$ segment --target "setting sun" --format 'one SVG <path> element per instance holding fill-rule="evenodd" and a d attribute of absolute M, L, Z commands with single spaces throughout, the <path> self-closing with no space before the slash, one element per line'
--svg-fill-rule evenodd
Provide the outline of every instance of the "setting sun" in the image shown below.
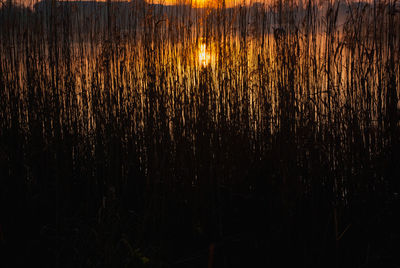
<path fill-rule="evenodd" d="M 248 0 L 198 0 L 147 0 L 147 2 L 152 3 L 156 3 L 168 5 L 185 4 L 193 6 L 193 7 L 202 8 L 208 7 L 215 8 L 224 4 L 225 4 L 226 7 L 230 7 L 235 6 L 239 4 L 248 4 L 251 2 Z"/>
<path fill-rule="evenodd" d="M 208 7 L 216 7 L 218 5 L 218 1 L 206 0 L 192 0 L 191 3 L 192 6 L 201 8 Z"/>

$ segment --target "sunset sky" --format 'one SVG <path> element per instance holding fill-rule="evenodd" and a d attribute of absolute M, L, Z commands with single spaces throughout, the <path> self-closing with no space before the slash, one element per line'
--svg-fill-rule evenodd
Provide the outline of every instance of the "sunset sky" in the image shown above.
<path fill-rule="evenodd" d="M 185 4 L 183 3 L 189 4 L 196 7 L 215 7 L 222 4 L 222 0 L 144 0 L 148 3 L 161 4 L 168 5 Z M 255 3 L 269 3 L 277 0 L 225 0 L 226 7 L 230 7 L 241 4 L 247 4 L 247 5 Z M 14 3 L 21 4 L 27 6 L 33 7 L 34 4 L 42 0 L 10 0 Z M 64 1 L 103 1 L 107 1 L 105 0 L 61 0 Z M 127 2 L 130 0 L 110 0 L 115 1 Z M 0 3 L 4 3 L 9 0 L 0 0 Z M 321 2 L 326 0 L 313 0 L 315 2 Z M 364 2 L 372 2 L 372 0 L 362 0 Z M 353 0 L 353 2 L 359 2 L 360 0 Z M 304 3 L 307 0 L 303 0 Z M 142 0 L 135 0 L 140 1 Z M 298 0 L 293 0 L 296 1 Z"/>
<path fill-rule="evenodd" d="M 185 4 L 190 4 L 197 7 L 210 7 L 210 6 L 214 7 L 218 5 L 219 2 L 221 5 L 223 0 L 144 0 L 149 3 L 150 3 L 170 5 L 180 4 L 187 3 Z M 258 2 L 271 1 L 269 0 L 225 0 L 225 3 L 227 7 L 236 6 L 234 5 L 242 4 L 246 3 L 247 4 Z M 12 0 L 13 3 L 16 3 L 21 4 L 25 6 L 32 6 L 36 3 L 41 1 L 39 0 Z M 8 0 L 0 0 L 0 2 L 5 2 Z M 122 2 L 126 2 L 128 0 L 121 0 Z M 96 0 L 99 1 L 107 1 L 105 0 Z M 114 1 L 120 1 L 118 0 L 111 0 Z M 88 1 L 88 0 L 81 0 L 84 1 Z M 76 1 L 74 0 L 69 0 L 72 1 Z M 94 0 L 90 0 L 89 1 L 93 1 Z"/>
<path fill-rule="evenodd" d="M 185 3 L 185 2 L 193 5 L 194 6 L 202 7 L 205 6 L 217 6 L 218 4 L 222 4 L 223 0 L 173 0 L 149 0 L 146 2 L 160 3 L 170 5 L 172 5 L 180 3 Z M 250 4 L 248 3 L 261 2 L 265 0 L 225 0 L 226 7 L 227 6 L 232 6 L 245 3 Z"/>

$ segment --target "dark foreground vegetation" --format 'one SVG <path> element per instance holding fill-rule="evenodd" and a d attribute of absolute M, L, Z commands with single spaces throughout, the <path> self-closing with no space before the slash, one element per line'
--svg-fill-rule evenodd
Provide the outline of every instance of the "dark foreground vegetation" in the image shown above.
<path fill-rule="evenodd" d="M 0 15 L 0 267 L 29 267 L 39 263 L 43 267 L 394 267 L 400 267 L 399 195 L 400 153 L 398 101 L 400 81 L 400 7 L 395 1 L 377 1 L 373 4 L 327 3 L 278 1 L 271 4 L 226 9 L 223 4 L 212 10 L 176 9 L 131 2 L 123 23 L 112 3 L 103 4 L 103 24 L 71 7 L 67 13 L 55 1 L 48 1 L 45 13 L 3 3 Z"/>

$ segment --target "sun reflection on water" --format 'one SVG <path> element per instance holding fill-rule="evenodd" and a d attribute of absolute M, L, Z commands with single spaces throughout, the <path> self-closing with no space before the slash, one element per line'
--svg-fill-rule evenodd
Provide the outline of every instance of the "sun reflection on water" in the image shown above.
<path fill-rule="evenodd" d="M 209 65 L 211 60 L 211 56 L 209 51 L 207 49 L 207 45 L 205 43 L 201 43 L 203 44 L 200 44 L 199 53 L 199 63 L 201 67 L 205 67 Z"/>

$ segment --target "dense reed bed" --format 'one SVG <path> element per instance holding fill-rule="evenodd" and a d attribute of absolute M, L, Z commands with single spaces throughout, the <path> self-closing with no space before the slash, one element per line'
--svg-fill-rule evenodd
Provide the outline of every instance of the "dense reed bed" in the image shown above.
<path fill-rule="evenodd" d="M 222 2 L 213 9 L 154 5 L 143 2 L 92 4 L 91 8 L 81 9 L 83 5 L 50 1 L 41 3 L 33 9 L 4 4 L 0 10 L 0 191 L 1 195 L 0 240 L 6 263 L 17 264 L 39 263 L 51 267 L 99 266 L 104 267 L 248 267 L 297 265 L 307 267 L 397 267 L 400 236 L 396 214 L 399 208 L 399 114 L 397 108 L 400 80 L 400 6 L 394 1 L 377 1 L 370 4 L 337 2 L 301 2 L 283 1 L 230 8 Z"/>

